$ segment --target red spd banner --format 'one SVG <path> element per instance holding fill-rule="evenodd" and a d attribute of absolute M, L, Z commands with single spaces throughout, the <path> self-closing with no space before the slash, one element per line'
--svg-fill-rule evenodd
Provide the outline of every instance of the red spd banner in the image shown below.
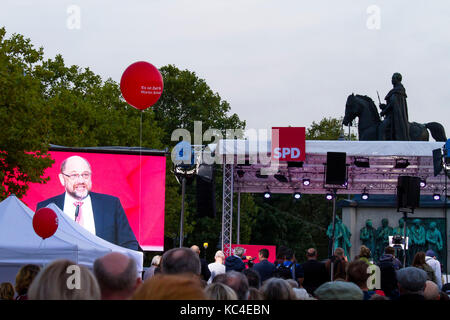
<path fill-rule="evenodd" d="M 272 142 L 271 153 L 273 161 L 293 161 L 300 162 L 305 160 L 306 153 L 305 146 L 305 127 L 272 127 Z"/>

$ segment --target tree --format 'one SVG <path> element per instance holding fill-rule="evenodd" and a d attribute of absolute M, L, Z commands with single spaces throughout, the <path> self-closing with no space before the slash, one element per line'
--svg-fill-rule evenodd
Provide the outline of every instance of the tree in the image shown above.
<path fill-rule="evenodd" d="M 52 164 L 53 160 L 49 158 L 48 151 L 49 112 L 40 93 L 40 81 L 33 76 L 37 65 L 42 60 L 43 52 L 42 48 L 37 50 L 33 48 L 32 44 L 21 35 L 13 34 L 9 39 L 5 38 L 6 32 L 5 28 L 0 28 L 0 126 L 2 130 L 0 137 L 0 201 L 12 194 L 20 197 L 26 193 L 29 183 L 43 183 L 49 179 L 43 177 L 44 170 Z"/>

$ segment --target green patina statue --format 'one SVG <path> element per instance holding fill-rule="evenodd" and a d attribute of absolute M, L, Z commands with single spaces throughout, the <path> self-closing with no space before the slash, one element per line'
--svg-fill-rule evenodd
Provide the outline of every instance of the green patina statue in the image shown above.
<path fill-rule="evenodd" d="M 376 249 L 374 257 L 375 260 L 377 260 L 383 255 L 385 247 L 389 246 L 389 236 L 393 236 L 393 228 L 389 226 L 389 220 L 383 217 L 382 222 L 382 226 L 379 227 L 376 232 Z"/>
<path fill-rule="evenodd" d="M 351 233 L 345 224 L 343 224 L 340 218 L 336 216 L 335 229 L 335 236 L 334 240 L 333 249 L 335 249 L 339 247 L 343 249 L 344 251 L 344 255 L 348 257 L 349 261 L 350 259 L 350 255 L 349 257 L 350 251 L 349 251 L 351 246 L 352 246 L 350 241 L 351 235 Z M 333 225 L 331 222 L 327 230 L 327 235 L 331 240 L 332 236 Z"/>
<path fill-rule="evenodd" d="M 436 254 L 438 259 L 443 248 L 443 242 L 441 233 L 437 228 L 436 222 L 431 222 L 427 231 L 426 234 L 427 249 L 429 249 L 433 250 Z"/>
<path fill-rule="evenodd" d="M 360 239 L 362 242 L 362 244 L 369 248 L 373 255 L 375 253 L 376 245 L 376 232 L 375 228 L 373 228 L 372 220 L 367 218 L 366 222 L 365 227 L 361 228 L 360 233 Z"/>
<path fill-rule="evenodd" d="M 421 224 L 421 220 L 419 219 L 413 219 L 413 224 L 410 228 L 410 242 L 409 255 L 412 259 L 418 251 L 426 251 L 426 234 L 424 226 Z"/>

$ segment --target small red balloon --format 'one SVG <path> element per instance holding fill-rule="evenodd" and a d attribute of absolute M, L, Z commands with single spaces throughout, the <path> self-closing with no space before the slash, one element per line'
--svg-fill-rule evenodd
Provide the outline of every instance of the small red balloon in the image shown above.
<path fill-rule="evenodd" d="M 158 69 L 150 63 L 144 61 L 140 61 L 132 64 L 126 69 L 122 75 L 120 83 L 120 89 L 125 100 L 131 105 L 139 110 L 143 110 L 148 108 L 155 104 L 159 99 L 163 90 L 163 79 Z"/>
<path fill-rule="evenodd" d="M 33 218 L 33 226 L 35 233 L 44 239 L 51 237 L 55 233 L 57 229 L 59 224 L 57 215 L 52 209 L 48 208 L 42 208 L 37 210 Z"/>

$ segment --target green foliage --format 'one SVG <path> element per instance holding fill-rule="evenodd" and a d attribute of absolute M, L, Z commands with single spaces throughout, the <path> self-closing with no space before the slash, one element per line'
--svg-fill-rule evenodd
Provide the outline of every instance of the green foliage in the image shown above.
<path fill-rule="evenodd" d="M 42 49 L 35 50 L 29 40 L 25 40 L 21 35 L 14 34 L 9 39 L 5 39 L 6 29 L 0 28 L 0 127 L 2 131 L 0 138 L 0 200 L 5 198 L 10 194 L 16 194 L 19 198 L 27 192 L 29 182 L 42 183 L 47 179 L 41 178 L 45 169 L 53 163 L 47 153 L 49 141 L 46 136 L 49 129 L 49 112 L 40 93 L 40 83 L 33 75 L 37 62 L 41 61 L 43 53 Z"/>

